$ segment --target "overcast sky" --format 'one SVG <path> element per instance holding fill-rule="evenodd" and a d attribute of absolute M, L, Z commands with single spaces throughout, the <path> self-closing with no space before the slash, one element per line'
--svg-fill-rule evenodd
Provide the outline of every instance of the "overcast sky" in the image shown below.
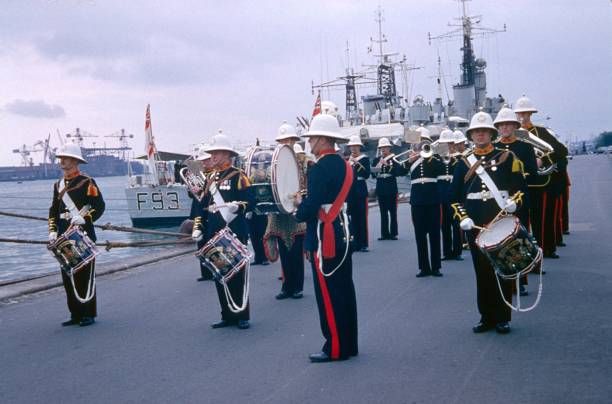
<path fill-rule="evenodd" d="M 309 116 L 314 102 L 310 82 L 331 79 L 342 74 L 346 65 L 346 40 L 350 46 L 350 63 L 355 68 L 374 61 L 365 51 L 377 28 L 374 18 L 379 1 L 152 1 L 2 0 L 0 7 L 0 111 L 0 165 L 19 164 L 20 158 L 11 151 L 23 144 L 30 145 L 52 133 L 52 142 L 57 143 L 56 130 L 66 134 L 77 127 L 101 137 L 91 140 L 112 146 L 115 139 L 102 137 L 123 128 L 135 135 L 132 145 L 139 154 L 143 149 L 145 104 L 151 104 L 153 130 L 160 150 L 183 151 L 213 135 L 219 127 L 236 140 L 272 139 L 284 119 L 294 124 L 296 114 Z M 497 28 L 507 25 L 507 32 L 476 40 L 476 55 L 487 59 L 488 95 L 502 94 L 511 102 L 526 92 L 542 111 L 535 118 L 551 117 L 547 122 L 560 136 L 584 138 L 612 128 L 612 2 L 608 0 L 474 0 L 469 3 L 470 14 L 483 15 L 483 26 Z M 459 77 L 460 39 L 428 45 L 427 33 L 440 34 L 450 30 L 447 24 L 460 15 L 458 3 L 452 0 L 382 0 L 385 17 L 383 29 L 389 40 L 385 50 L 398 52 L 421 69 L 414 72 L 410 81 L 411 97 L 420 93 L 430 100 L 436 97 L 436 59 L 439 52 L 449 93 Z M 344 108 L 344 91 L 323 93 Z M 358 89 L 358 96 L 374 90 Z"/>

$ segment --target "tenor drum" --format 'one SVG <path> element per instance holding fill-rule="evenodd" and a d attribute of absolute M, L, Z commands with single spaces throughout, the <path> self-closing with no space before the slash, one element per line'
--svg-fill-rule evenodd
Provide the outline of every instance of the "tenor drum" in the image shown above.
<path fill-rule="evenodd" d="M 255 147 L 246 154 L 246 173 L 251 183 L 250 190 L 254 193 L 255 209 L 257 214 L 276 213 L 289 214 L 295 211 L 293 200 L 300 189 L 299 180 L 300 176 L 298 163 L 292 148 L 287 145 L 279 145 L 275 148 Z"/>
<path fill-rule="evenodd" d="M 486 230 L 481 231 L 476 239 L 475 243 L 488 258 L 496 272 L 502 279 L 513 280 L 531 271 L 542 259 L 542 251 L 537 245 L 534 239 L 521 224 L 517 217 L 511 215 L 502 217 L 488 225 Z"/>
<path fill-rule="evenodd" d="M 223 283 L 225 283 L 235 276 L 240 271 L 244 269 L 252 257 L 246 246 L 243 245 L 228 227 L 225 228 L 216 233 L 214 237 L 207 242 L 196 254 L 199 259 L 211 272 L 216 279 Z"/>
<path fill-rule="evenodd" d="M 54 242 L 47 246 L 48 249 L 60 264 L 62 270 L 69 276 L 77 273 L 93 260 L 99 253 L 93 241 L 89 238 L 85 232 L 78 227 L 72 227 L 54 241 Z"/>

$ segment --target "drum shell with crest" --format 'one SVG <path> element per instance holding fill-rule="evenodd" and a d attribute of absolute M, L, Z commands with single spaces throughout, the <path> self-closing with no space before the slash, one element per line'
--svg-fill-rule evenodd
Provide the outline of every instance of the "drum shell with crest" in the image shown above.
<path fill-rule="evenodd" d="M 47 248 L 60 264 L 61 270 L 70 276 L 75 274 L 84 269 L 99 253 L 94 243 L 81 228 L 75 226 L 70 228 L 53 242 L 48 245 Z"/>
<path fill-rule="evenodd" d="M 247 152 L 245 160 L 245 172 L 251 184 L 249 190 L 252 194 L 256 213 L 261 214 L 271 213 L 276 214 L 292 214 L 295 210 L 293 202 L 296 194 L 300 191 L 300 171 L 298 162 L 292 148 L 286 144 L 273 147 L 256 146 Z"/>
<path fill-rule="evenodd" d="M 252 254 L 249 252 L 247 247 L 239 241 L 235 234 L 227 227 L 216 233 L 214 237 L 207 242 L 196 254 L 198 258 L 202 263 L 213 275 L 216 278 L 223 282 L 227 282 L 231 279 L 238 273 L 245 268 L 252 258 Z"/>
<path fill-rule="evenodd" d="M 475 242 L 480 249 L 487 258 L 498 275 L 502 278 L 508 280 L 513 280 L 529 272 L 539 264 L 542 260 L 542 251 L 537 245 L 534 239 L 528 231 L 521 225 L 520 221 L 517 217 L 510 215 L 501 217 L 487 225 L 485 230 L 480 231 Z"/>

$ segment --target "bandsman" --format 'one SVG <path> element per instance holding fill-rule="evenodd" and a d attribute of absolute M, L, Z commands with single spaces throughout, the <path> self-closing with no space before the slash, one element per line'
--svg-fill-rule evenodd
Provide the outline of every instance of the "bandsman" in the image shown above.
<path fill-rule="evenodd" d="M 398 195 L 398 190 L 396 177 L 404 175 L 405 171 L 401 165 L 393 159 L 392 146 L 388 138 L 382 137 L 378 143 L 378 149 L 380 156 L 375 158 L 372 162 L 372 177 L 376 179 L 376 192 L 381 218 L 381 237 L 377 240 L 397 240 L 398 230 L 397 217 Z"/>
<path fill-rule="evenodd" d="M 367 252 L 369 246 L 368 223 L 368 190 L 366 180 L 371 176 L 370 162 L 369 158 L 362 152 L 363 145 L 359 135 L 355 135 L 351 137 L 347 146 L 350 150 L 349 163 L 352 167 L 353 171 L 353 183 L 347 201 L 347 210 L 350 220 L 353 239 L 353 247 L 354 251 Z"/>

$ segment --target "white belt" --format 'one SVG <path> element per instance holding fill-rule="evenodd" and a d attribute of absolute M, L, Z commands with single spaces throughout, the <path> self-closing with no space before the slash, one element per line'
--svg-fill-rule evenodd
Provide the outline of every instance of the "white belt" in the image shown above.
<path fill-rule="evenodd" d="M 366 181 L 366 179 L 364 178 L 357 178 L 358 181 Z"/>
<path fill-rule="evenodd" d="M 452 181 L 453 177 L 452 175 L 441 175 L 437 177 L 438 179 L 448 181 Z"/>
<path fill-rule="evenodd" d="M 438 179 L 434 178 L 423 177 L 421 178 L 411 180 L 411 184 L 417 184 L 432 183 L 436 183 Z"/>
<path fill-rule="evenodd" d="M 481 192 L 468 193 L 467 195 L 467 199 L 474 200 L 482 200 L 493 199 L 493 194 L 489 191 L 483 191 Z M 501 189 L 500 194 L 504 199 L 508 199 L 509 195 L 508 191 L 502 190 Z"/>
<path fill-rule="evenodd" d="M 390 174 L 384 173 L 383 174 L 379 174 L 378 173 L 377 178 L 388 178 L 393 176 Z"/>
<path fill-rule="evenodd" d="M 80 215 L 83 216 L 91 209 L 91 207 L 88 203 L 87 205 L 84 205 L 79 212 Z M 59 215 L 60 219 L 69 220 L 72 218 L 72 214 L 69 212 L 64 212 Z"/>

